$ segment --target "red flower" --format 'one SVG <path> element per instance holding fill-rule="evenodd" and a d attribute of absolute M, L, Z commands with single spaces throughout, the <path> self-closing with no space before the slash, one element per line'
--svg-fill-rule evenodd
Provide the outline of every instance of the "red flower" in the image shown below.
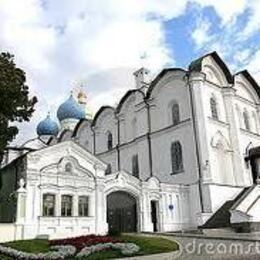
<path fill-rule="evenodd" d="M 90 246 L 102 243 L 115 243 L 122 242 L 118 239 L 117 239 L 107 236 L 100 236 L 92 235 L 88 235 L 86 236 L 82 236 L 71 238 L 55 240 L 53 240 L 49 243 L 52 245 L 71 245 L 76 247 L 78 251 L 87 246 Z"/>

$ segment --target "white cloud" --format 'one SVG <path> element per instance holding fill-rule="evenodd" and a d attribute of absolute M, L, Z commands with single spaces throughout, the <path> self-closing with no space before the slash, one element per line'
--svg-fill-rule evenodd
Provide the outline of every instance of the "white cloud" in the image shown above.
<path fill-rule="evenodd" d="M 1 50 L 7 50 L 14 54 L 18 66 L 23 68 L 27 73 L 28 84 L 31 88 L 31 92 L 37 95 L 39 99 L 36 112 L 30 125 L 23 128 L 19 138 L 25 139 L 34 134 L 32 130 L 40 119 L 50 110 L 54 115 L 57 107 L 69 94 L 73 82 L 83 79 L 87 81 L 85 89 L 89 94 L 90 103 L 95 111 L 101 105 L 105 103 L 113 104 L 128 88 L 133 87 L 133 80 L 129 80 L 133 71 L 139 67 L 145 65 L 155 73 L 167 64 L 175 65 L 173 50 L 169 50 L 166 43 L 163 22 L 178 17 L 184 13 L 188 2 L 197 3 L 202 7 L 211 6 L 215 9 L 222 21 L 223 25 L 228 26 L 248 5 L 246 0 L 181 0 L 133 0 L 129 1 L 115 0 L 55 0 L 0 0 L 0 22 L 1 26 L 0 43 Z M 220 41 L 216 41 L 214 36 L 210 34 L 210 21 L 202 22 L 201 22 L 193 33 L 193 38 L 198 46 L 221 46 Z M 254 30 L 256 18 L 248 22 L 248 32 Z"/>
<path fill-rule="evenodd" d="M 252 58 L 246 63 L 246 68 L 251 72 L 254 77 L 258 82 L 259 84 L 260 82 L 260 50 L 258 50 L 253 56 L 252 54 Z"/>
<path fill-rule="evenodd" d="M 247 4 L 248 0 L 194 0 L 203 7 L 213 7 L 218 15 L 221 19 L 222 23 L 225 24 L 232 22 L 232 20 L 236 19 L 236 17 L 244 11 L 247 6 Z"/>
<path fill-rule="evenodd" d="M 116 76 L 110 71 L 114 68 L 120 71 L 125 70 L 131 76 L 132 71 L 145 63 L 152 71 L 157 71 L 169 63 L 174 64 L 174 59 L 170 55 L 166 45 L 164 31 L 162 25 L 163 21 L 180 15 L 185 9 L 186 1 L 173 1 L 169 0 L 162 2 L 155 0 L 134 0 L 130 1 L 112 0 L 101 1 L 91 0 L 78 0 L 77 2 L 70 0 L 59 1 L 39 0 L 26 0 L 22 1 L 16 0 L 0 0 L 0 20 L 1 28 L 0 43 L 1 49 L 15 54 L 15 59 L 18 66 L 23 68 L 27 73 L 27 79 L 32 93 L 37 95 L 39 99 L 36 111 L 30 125 L 21 130 L 20 138 L 24 139 L 33 134 L 31 131 L 39 120 L 51 109 L 54 115 L 57 107 L 68 95 L 72 87 L 71 83 L 81 79 L 87 79 L 86 89 L 90 94 L 90 103 L 95 111 L 102 102 L 111 101 L 115 102 L 126 88 L 133 87 L 133 84 L 129 86 L 115 86 L 113 78 Z M 98 81 L 101 71 L 107 75 L 106 83 L 92 85 L 88 83 Z M 118 82 L 123 83 L 126 76 L 124 72 L 117 77 Z M 93 75 L 96 75 L 97 79 L 93 81 Z M 145 53 L 146 59 L 141 59 Z"/>
<path fill-rule="evenodd" d="M 197 22 L 196 26 L 191 35 L 192 39 L 193 39 L 196 46 L 199 49 L 204 46 L 211 41 L 210 28 L 211 25 L 209 21 L 205 19 L 199 19 Z"/>
<path fill-rule="evenodd" d="M 249 0 L 248 2 L 248 6 L 250 9 L 249 13 L 250 11 L 249 19 L 246 26 L 245 27 L 242 31 L 240 36 L 243 37 L 249 37 L 253 34 L 258 31 L 259 33 L 260 29 L 260 0 Z"/>

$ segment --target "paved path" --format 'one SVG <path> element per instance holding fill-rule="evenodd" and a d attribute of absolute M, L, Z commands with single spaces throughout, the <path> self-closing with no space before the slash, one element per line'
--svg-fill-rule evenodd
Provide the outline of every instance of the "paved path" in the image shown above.
<path fill-rule="evenodd" d="M 177 242 L 179 242 L 181 251 L 177 252 L 167 253 L 156 255 L 152 255 L 140 257 L 125 258 L 123 259 L 140 260 L 144 259 L 151 260 L 171 260 L 175 259 L 196 260 L 228 260 L 232 259 L 239 260 L 256 260 L 260 259 L 260 241 L 248 241 L 228 239 L 223 238 L 219 239 L 191 237 L 183 237 L 185 236 L 178 237 L 170 236 L 160 236 Z"/>

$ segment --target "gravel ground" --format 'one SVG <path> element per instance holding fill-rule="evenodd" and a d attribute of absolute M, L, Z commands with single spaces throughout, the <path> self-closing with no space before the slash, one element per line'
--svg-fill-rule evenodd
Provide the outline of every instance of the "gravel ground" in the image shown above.
<path fill-rule="evenodd" d="M 161 236 L 168 239 L 173 240 L 178 242 L 180 246 L 180 252 L 167 253 L 158 255 L 152 255 L 143 257 L 139 257 L 125 258 L 123 259 L 140 260 L 144 259 L 151 260 L 171 260 L 175 259 L 188 260 L 237 260 L 260 260 L 260 242 L 253 242 L 240 240 L 224 239 L 197 238 L 188 237 Z"/>
<path fill-rule="evenodd" d="M 216 259 L 223 259 L 227 260 L 231 259 L 242 260 L 247 260 L 260 259 L 260 242 L 254 242 L 233 240 L 227 239 L 227 240 L 199 238 L 175 237 L 169 237 L 175 240 L 181 245 L 180 256 L 174 258 L 187 260 L 191 259 L 194 260 L 201 259 L 205 260 Z"/>

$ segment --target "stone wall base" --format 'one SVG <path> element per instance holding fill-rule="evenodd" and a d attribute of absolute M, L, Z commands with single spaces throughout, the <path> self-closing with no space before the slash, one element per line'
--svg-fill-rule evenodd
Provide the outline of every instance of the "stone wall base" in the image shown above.
<path fill-rule="evenodd" d="M 232 228 L 236 231 L 234 232 L 241 233 L 248 233 L 253 232 L 260 231 L 260 222 L 242 222 L 240 223 L 233 223 L 231 224 Z"/>

